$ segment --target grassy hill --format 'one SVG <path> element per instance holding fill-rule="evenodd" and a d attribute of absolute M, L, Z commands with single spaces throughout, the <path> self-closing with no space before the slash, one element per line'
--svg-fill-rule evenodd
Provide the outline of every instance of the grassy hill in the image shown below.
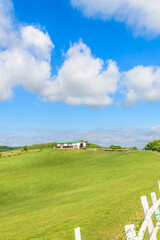
<path fill-rule="evenodd" d="M 143 194 L 149 196 L 150 193 L 154 191 L 158 192 L 157 181 L 160 177 L 160 154 L 153 152 L 133 152 L 129 153 L 119 152 L 80 151 L 72 150 L 56 150 L 49 149 L 34 153 L 29 153 L 0 159 L 0 239 L 7 240 L 34 240 L 54 240 L 74 240 L 74 227 L 81 227 L 82 235 L 82 240 L 92 240 L 125 239 L 124 228 L 126 224 L 133 223 L 138 227 L 142 220 L 143 214 L 140 198 Z"/>

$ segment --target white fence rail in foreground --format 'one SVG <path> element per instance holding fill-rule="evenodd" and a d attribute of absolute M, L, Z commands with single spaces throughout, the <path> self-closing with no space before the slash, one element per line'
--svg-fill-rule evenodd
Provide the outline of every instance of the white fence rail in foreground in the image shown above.
<path fill-rule="evenodd" d="M 148 228 L 148 231 L 150 236 L 150 240 L 157 240 L 156 236 L 158 231 L 160 227 L 160 211 L 159 213 L 160 198 L 158 201 L 155 193 L 154 191 L 151 195 L 153 205 L 150 209 L 148 204 L 147 197 L 142 195 L 141 200 L 144 212 L 144 220 L 140 229 L 138 235 L 136 235 L 134 224 L 125 226 L 126 238 L 128 240 L 143 240 L 146 232 Z M 79 227 L 75 229 L 74 228 L 75 234 L 75 240 L 81 240 L 81 236 L 80 229 Z M 152 216 L 155 212 L 157 222 L 155 228 L 152 221 Z M 159 192 L 160 190 L 160 183 L 158 180 Z"/>
<path fill-rule="evenodd" d="M 136 233 L 134 225 L 127 225 L 126 224 L 125 229 L 127 240 L 143 240 L 147 229 L 148 229 L 149 234 L 150 236 L 150 240 L 154 240 L 158 239 L 156 237 L 158 230 L 160 226 L 160 218 L 159 211 L 160 199 L 158 200 L 157 200 L 155 192 L 154 191 L 151 195 L 153 206 L 149 209 L 148 201 L 146 196 L 142 196 L 141 199 L 142 204 L 144 212 L 144 220 L 137 236 Z M 155 228 L 152 221 L 152 216 L 154 213 L 157 214 L 156 217 L 157 222 Z M 160 190 L 160 183 L 158 180 L 159 192 Z"/>

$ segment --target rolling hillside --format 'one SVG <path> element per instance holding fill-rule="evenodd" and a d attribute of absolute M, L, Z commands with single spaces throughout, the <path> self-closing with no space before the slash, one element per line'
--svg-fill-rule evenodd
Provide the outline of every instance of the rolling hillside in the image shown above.
<path fill-rule="evenodd" d="M 67 150 L 57 150 L 47 149 L 39 152 L 23 154 L 11 157 L 0 158 L 0 239 L 5 240 L 27 240 L 32 239 L 36 240 L 40 239 L 51 240 L 74 240 L 74 227 L 81 227 L 82 235 L 82 239 L 91 240 L 125 239 L 124 228 L 126 224 L 133 223 L 138 227 L 142 220 L 143 214 L 142 208 L 140 200 L 140 196 L 144 194 L 149 197 L 150 192 L 154 191 L 158 192 L 157 180 L 160 179 L 160 154 L 153 152 L 132 152 L 128 153 L 114 152 L 85 151 Z"/>

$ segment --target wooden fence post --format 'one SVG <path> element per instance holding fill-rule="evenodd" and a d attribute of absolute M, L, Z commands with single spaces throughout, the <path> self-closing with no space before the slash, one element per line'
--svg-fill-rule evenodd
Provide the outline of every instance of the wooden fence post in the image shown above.
<path fill-rule="evenodd" d="M 149 205 L 148 204 L 147 197 L 146 196 L 142 196 L 141 199 L 142 204 L 145 216 L 145 219 L 144 221 L 147 221 L 147 225 L 149 232 L 150 236 L 152 233 L 154 228 L 151 216 L 150 215 L 147 216 L 147 213 L 148 215 L 149 209 Z M 146 215 L 147 217 L 146 219 Z"/>
<path fill-rule="evenodd" d="M 79 227 L 74 229 L 75 233 L 75 240 L 81 240 L 81 236 L 80 229 Z"/>
<path fill-rule="evenodd" d="M 136 234 L 134 226 L 134 224 L 130 225 L 126 225 L 125 227 L 125 231 L 127 239 L 128 240 L 136 240 Z"/>

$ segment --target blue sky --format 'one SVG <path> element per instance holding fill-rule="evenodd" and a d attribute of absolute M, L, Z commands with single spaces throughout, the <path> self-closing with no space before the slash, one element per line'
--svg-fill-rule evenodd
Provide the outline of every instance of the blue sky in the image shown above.
<path fill-rule="evenodd" d="M 160 30 L 158 25 L 159 11 L 156 15 L 155 9 L 148 10 L 149 5 L 130 0 L 126 0 L 126 12 L 124 12 L 124 6 L 119 3 L 118 7 L 114 1 L 110 4 L 110 0 L 94 1 L 95 6 L 90 0 L 83 1 L 79 0 L 38 0 L 27 0 L 22 1 L 18 0 L 0 0 L 0 79 L 1 83 L 0 92 L 0 145 L 9 145 L 14 146 L 53 141 L 76 139 L 80 138 L 106 146 L 117 144 L 124 146 L 134 146 L 142 147 L 149 141 L 159 139 L 160 127 L 160 115 L 159 111 L 160 89 Z M 107 3 L 112 5 L 109 12 Z M 160 3 L 155 8 L 160 11 Z"/>

